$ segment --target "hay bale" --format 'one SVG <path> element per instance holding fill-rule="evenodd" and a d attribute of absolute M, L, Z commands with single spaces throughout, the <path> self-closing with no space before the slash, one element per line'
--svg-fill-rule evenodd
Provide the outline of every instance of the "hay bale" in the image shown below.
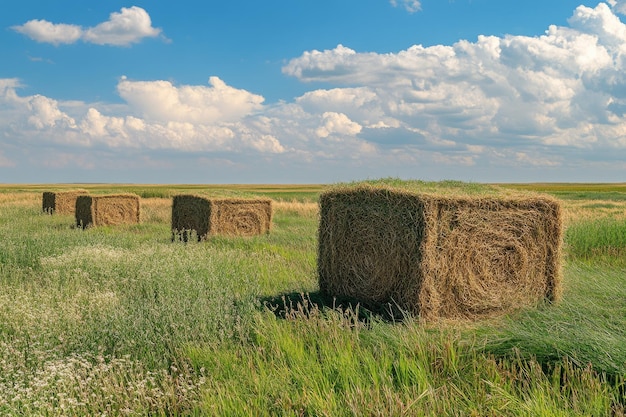
<path fill-rule="evenodd" d="M 172 212 L 172 223 L 173 241 L 178 235 L 182 240 L 187 241 L 193 232 L 199 241 L 211 235 L 252 236 L 270 232 L 272 220 L 272 201 L 268 199 L 255 199 L 211 198 L 195 195 L 177 195 L 173 197 Z"/>
<path fill-rule="evenodd" d="M 42 201 L 42 208 L 43 212 L 51 214 L 66 214 L 73 215 L 75 211 L 76 200 L 79 195 L 84 195 L 88 194 L 88 190 L 70 190 L 72 191 L 43 192 Z"/>
<path fill-rule="evenodd" d="M 473 319 L 504 313 L 545 300 L 555 300 L 561 291 L 560 258 L 562 234 L 561 207 L 555 199 L 545 196 L 504 197 L 492 196 L 446 196 L 412 192 L 384 187 L 358 186 L 328 191 L 320 196 L 320 221 L 318 235 L 318 273 L 320 290 L 332 295 L 357 299 L 368 305 L 398 307 L 427 321 L 442 319 Z"/>
<path fill-rule="evenodd" d="M 94 226 L 110 225 L 131 224 L 139 223 L 140 219 L 140 207 L 139 196 L 132 194 L 114 194 L 110 195 L 88 196 L 78 196 L 76 203 L 76 209 L 75 216 L 77 225 L 84 228 Z"/>

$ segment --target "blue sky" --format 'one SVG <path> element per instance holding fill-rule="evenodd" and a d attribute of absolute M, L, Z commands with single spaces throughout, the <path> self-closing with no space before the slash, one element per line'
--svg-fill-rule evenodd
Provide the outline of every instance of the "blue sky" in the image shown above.
<path fill-rule="evenodd" d="M 324 183 L 390 176 L 430 180 L 451 179 L 484 182 L 626 182 L 626 27 L 623 23 L 626 1 L 527 0 L 519 5 L 500 0 L 355 0 L 206 2 L 182 0 L 176 2 L 68 0 L 22 0 L 0 13 L 0 183 L 103 182 L 148 183 Z"/>

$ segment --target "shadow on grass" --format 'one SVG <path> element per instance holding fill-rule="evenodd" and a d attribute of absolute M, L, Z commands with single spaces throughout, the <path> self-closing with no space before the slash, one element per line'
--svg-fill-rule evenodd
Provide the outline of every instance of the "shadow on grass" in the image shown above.
<path fill-rule="evenodd" d="M 310 317 L 326 310 L 332 310 L 342 314 L 354 316 L 360 322 L 366 324 L 375 320 L 391 323 L 402 322 L 408 315 L 393 304 L 373 305 L 364 303 L 352 298 L 335 296 L 319 291 L 307 293 L 297 292 L 286 293 L 268 297 L 260 298 L 261 305 L 274 313 L 278 318 L 291 319 L 298 317 Z"/>

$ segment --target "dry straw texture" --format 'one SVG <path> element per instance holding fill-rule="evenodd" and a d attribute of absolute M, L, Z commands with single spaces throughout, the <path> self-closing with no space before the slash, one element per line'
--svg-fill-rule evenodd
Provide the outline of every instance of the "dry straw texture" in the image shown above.
<path fill-rule="evenodd" d="M 140 205 L 139 196 L 132 194 L 114 194 L 110 195 L 90 196 L 79 196 L 76 201 L 76 211 L 75 216 L 77 225 L 84 228 L 94 226 L 110 225 L 131 224 L 139 223 L 140 219 Z"/>
<path fill-rule="evenodd" d="M 500 196 L 440 195 L 410 192 L 393 188 L 362 186 L 327 191 L 321 195 L 318 258 L 319 285 L 322 291 L 338 296 L 354 298 L 368 305 L 398 307 L 427 321 L 442 319 L 473 319 L 491 316 L 534 304 L 544 299 L 553 300 L 558 298 L 561 284 L 560 258 L 562 235 L 561 207 L 557 200 L 546 196 Z"/>
<path fill-rule="evenodd" d="M 272 221 L 272 199 L 238 199 L 230 198 L 214 199 L 196 195 L 178 195 L 173 197 L 172 212 L 172 229 L 174 236 L 180 235 L 183 240 L 187 241 L 193 230 L 199 241 L 211 235 L 252 236 L 270 232 Z"/>
<path fill-rule="evenodd" d="M 66 214 L 73 215 L 75 211 L 76 200 L 79 195 L 85 195 L 89 192 L 85 190 L 73 190 L 71 191 L 47 192 L 43 192 L 42 201 L 42 210 L 47 213 L 51 214 L 55 213 L 60 214 Z"/>

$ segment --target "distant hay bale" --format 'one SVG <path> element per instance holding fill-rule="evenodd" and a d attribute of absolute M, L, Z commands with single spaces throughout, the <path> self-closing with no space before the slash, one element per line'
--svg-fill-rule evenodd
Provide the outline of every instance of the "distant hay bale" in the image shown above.
<path fill-rule="evenodd" d="M 114 194 L 110 195 L 86 196 L 78 196 L 76 203 L 76 209 L 75 216 L 77 225 L 84 228 L 94 226 L 110 225 L 131 224 L 139 223 L 140 219 L 140 207 L 139 196 L 132 194 Z"/>
<path fill-rule="evenodd" d="M 554 300 L 558 298 L 561 284 L 560 258 L 562 234 L 561 208 L 557 200 L 546 196 L 519 197 L 477 196 L 445 196 L 415 193 L 391 188 L 357 186 L 328 191 L 320 195 L 320 221 L 318 235 L 318 273 L 320 289 L 328 294 L 360 300 L 367 305 L 397 307 L 426 321 L 441 319 L 474 319 L 500 314 L 535 304 L 543 299 Z"/>
<path fill-rule="evenodd" d="M 75 213 L 75 207 L 77 196 L 88 194 L 88 191 L 84 190 L 72 190 L 70 191 L 43 192 L 42 201 L 42 208 L 43 212 L 51 214 L 55 213 L 64 215 L 67 214 L 71 215 Z"/>
<path fill-rule="evenodd" d="M 272 201 L 268 199 L 251 199 L 211 198 L 195 195 L 177 195 L 173 197 L 172 212 L 172 224 L 173 240 L 179 235 L 182 240 L 187 241 L 193 232 L 199 241 L 211 235 L 252 236 L 270 232 L 272 220 Z"/>

